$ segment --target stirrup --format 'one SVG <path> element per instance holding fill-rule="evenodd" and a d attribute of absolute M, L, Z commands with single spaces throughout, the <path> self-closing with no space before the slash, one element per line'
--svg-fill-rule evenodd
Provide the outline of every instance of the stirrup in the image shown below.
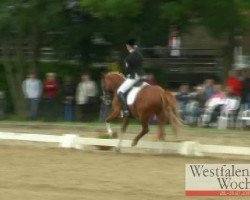
<path fill-rule="evenodd" d="M 130 116 L 130 112 L 127 110 L 123 111 L 122 109 L 121 113 L 121 117 L 123 117 L 121 118 L 128 117 Z"/>

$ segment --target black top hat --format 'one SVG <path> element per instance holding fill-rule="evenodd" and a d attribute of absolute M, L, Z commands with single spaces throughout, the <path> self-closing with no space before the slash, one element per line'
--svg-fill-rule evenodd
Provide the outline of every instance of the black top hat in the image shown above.
<path fill-rule="evenodd" d="M 128 39 L 126 42 L 126 44 L 132 46 L 136 45 L 136 40 L 131 38 L 132 39 Z"/>

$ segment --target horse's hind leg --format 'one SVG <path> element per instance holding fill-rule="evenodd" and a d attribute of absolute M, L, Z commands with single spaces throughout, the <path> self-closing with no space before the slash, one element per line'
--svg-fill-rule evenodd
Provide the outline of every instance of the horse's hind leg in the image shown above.
<path fill-rule="evenodd" d="M 138 145 L 137 144 L 141 137 L 143 137 L 147 132 L 148 134 L 149 129 L 148 127 L 148 123 L 149 117 L 144 117 L 141 121 L 142 126 L 142 130 L 134 139 L 132 143 L 132 146 Z"/>
<path fill-rule="evenodd" d="M 123 123 L 119 137 L 119 140 L 118 145 L 116 149 L 117 152 L 120 152 L 122 142 L 123 136 L 123 135 L 126 131 L 127 127 L 129 123 L 129 119 L 130 118 L 126 117 L 124 118 L 123 119 Z"/>
<path fill-rule="evenodd" d="M 158 140 L 165 140 L 165 129 L 166 117 L 164 113 L 165 112 L 160 112 L 162 113 L 157 114 L 158 123 L 159 127 L 159 131 L 157 137 Z"/>
<path fill-rule="evenodd" d="M 130 121 L 128 117 L 124 117 L 126 118 L 123 118 L 123 122 L 121 130 L 122 133 L 125 133 L 127 129 L 127 127 L 129 123 L 129 121 Z"/>

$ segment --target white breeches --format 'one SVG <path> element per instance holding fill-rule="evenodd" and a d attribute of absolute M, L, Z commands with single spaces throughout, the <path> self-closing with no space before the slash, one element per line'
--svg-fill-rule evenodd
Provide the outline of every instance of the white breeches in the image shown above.
<path fill-rule="evenodd" d="M 124 93 L 125 93 L 139 80 L 135 79 L 127 78 L 123 83 L 118 89 L 117 93 L 121 92 Z"/>

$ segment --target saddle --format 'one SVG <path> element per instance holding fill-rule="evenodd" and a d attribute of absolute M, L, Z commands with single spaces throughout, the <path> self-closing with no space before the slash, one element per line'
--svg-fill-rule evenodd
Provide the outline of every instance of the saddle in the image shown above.
<path fill-rule="evenodd" d="M 127 100 L 127 105 L 132 105 L 134 102 L 139 92 L 145 87 L 149 85 L 149 84 L 144 81 L 145 80 L 141 79 L 137 81 L 125 94 L 125 96 Z"/>

